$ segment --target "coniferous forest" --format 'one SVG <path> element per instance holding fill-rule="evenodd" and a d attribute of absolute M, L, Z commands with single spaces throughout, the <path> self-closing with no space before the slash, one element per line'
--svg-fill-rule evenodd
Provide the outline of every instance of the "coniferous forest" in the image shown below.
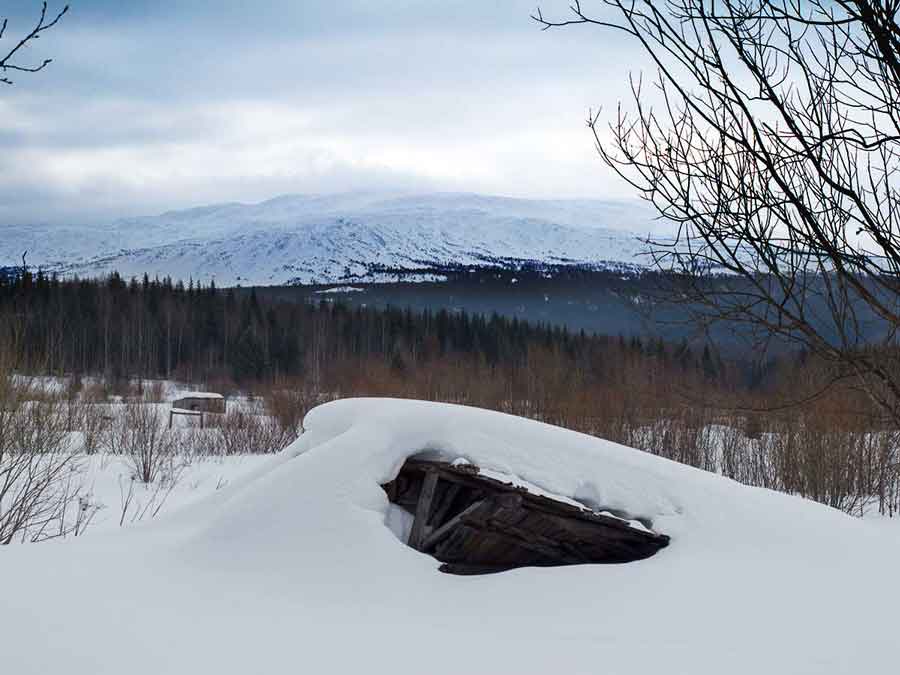
<path fill-rule="evenodd" d="M 242 392 L 270 399 L 273 391 L 303 392 L 291 405 L 307 407 L 332 398 L 354 396 L 396 396 L 468 404 L 526 416 L 631 445 L 752 484 L 802 494 L 851 512 L 875 494 L 888 512 L 900 505 L 894 444 L 863 392 L 834 382 L 828 366 L 802 353 L 787 354 L 761 362 L 722 357 L 712 345 L 588 334 L 500 317 L 451 312 L 349 307 L 331 301 L 297 302 L 261 297 L 251 289 L 226 289 L 168 280 L 126 280 L 114 274 L 102 280 L 64 280 L 40 274 L 9 275 L 0 282 L 0 321 L 4 351 L 15 355 L 16 370 L 27 374 L 95 378 L 113 393 L 127 392 L 133 381 L 168 379 L 201 386 L 227 395 Z"/>
<path fill-rule="evenodd" d="M 167 280 L 125 280 L 114 274 L 103 280 L 66 280 L 31 273 L 0 280 L 0 313 L 7 328 L 4 338 L 17 346 L 23 368 L 33 373 L 99 375 L 111 378 L 173 378 L 188 382 L 215 382 L 221 386 L 234 387 L 289 378 L 303 378 L 317 385 L 339 386 L 375 367 L 400 379 L 413 379 L 417 370 L 441 364 L 490 374 L 489 379 L 559 366 L 572 386 L 616 380 L 630 366 L 647 371 L 647 379 L 662 386 L 668 377 L 706 380 L 710 385 L 753 390 L 767 378 L 764 370 L 739 361 L 724 362 L 709 345 L 667 344 L 661 340 L 592 335 L 503 317 L 443 311 L 355 308 L 325 300 L 314 303 L 261 299 L 254 290 L 226 289 Z"/>

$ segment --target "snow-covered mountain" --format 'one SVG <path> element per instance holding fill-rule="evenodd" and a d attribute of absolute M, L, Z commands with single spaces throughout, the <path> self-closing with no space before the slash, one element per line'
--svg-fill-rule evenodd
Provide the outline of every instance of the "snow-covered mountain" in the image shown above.
<path fill-rule="evenodd" d="M 98 276 L 115 270 L 126 277 L 142 275 L 216 281 L 220 286 L 393 280 L 397 270 L 411 271 L 461 265 L 516 267 L 525 263 L 603 267 L 638 267 L 646 263 L 641 237 L 658 227 L 645 207 L 631 202 L 529 200 L 456 193 L 417 195 L 349 193 L 334 195 L 288 195 L 255 204 L 226 203 L 90 226 L 40 225 L 0 226 L 0 266 L 20 264 L 22 252 L 28 250 L 28 264 L 67 274 Z"/>

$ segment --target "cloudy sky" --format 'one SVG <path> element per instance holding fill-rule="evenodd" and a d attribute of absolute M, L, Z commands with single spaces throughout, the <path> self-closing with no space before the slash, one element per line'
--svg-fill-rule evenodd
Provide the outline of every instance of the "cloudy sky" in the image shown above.
<path fill-rule="evenodd" d="M 598 162 L 585 124 L 588 108 L 601 106 L 610 111 L 627 93 L 627 72 L 642 69 L 638 54 L 616 34 L 587 26 L 544 32 L 529 18 L 536 0 L 257 0 L 252 3 L 205 0 L 72 0 L 71 13 L 27 53 L 28 59 L 55 58 L 45 72 L 17 77 L 15 86 L 0 88 L 0 219 L 6 222 L 73 221 L 148 213 L 220 201 L 254 201 L 285 193 L 379 189 L 471 191 L 530 197 L 625 197 L 629 192 Z M 14 0 L 0 4 L 0 13 L 10 18 L 10 35 L 24 31 L 39 9 L 38 0 Z M 544 13 L 565 14 L 568 0 L 541 0 Z"/>

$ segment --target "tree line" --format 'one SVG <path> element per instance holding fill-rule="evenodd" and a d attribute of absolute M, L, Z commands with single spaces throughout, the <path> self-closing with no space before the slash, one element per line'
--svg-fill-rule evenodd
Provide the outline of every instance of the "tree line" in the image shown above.
<path fill-rule="evenodd" d="M 0 315 L 6 328 L 6 340 L 18 347 L 22 370 L 59 375 L 70 374 L 101 375 L 111 378 L 172 378 L 190 382 L 215 382 L 237 385 L 299 376 L 321 386 L 340 378 L 347 362 L 355 364 L 351 371 L 359 374 L 362 363 L 379 363 L 398 376 L 407 377 L 415 370 L 445 361 L 489 372 L 532 369 L 552 356 L 571 374 L 597 381 L 612 377 L 612 371 L 635 359 L 651 364 L 658 380 L 664 371 L 681 379 L 688 375 L 706 380 L 758 382 L 760 372 L 747 370 L 746 364 L 730 368 L 710 345 L 700 348 L 650 339 L 597 336 L 495 315 L 487 316 L 463 312 L 352 308 L 325 300 L 315 303 L 262 299 L 253 291 L 147 278 L 126 280 L 115 273 L 102 280 L 64 280 L 38 272 L 0 278 Z"/>
<path fill-rule="evenodd" d="M 285 430 L 297 427 L 308 407 L 332 398 L 352 396 L 395 396 L 473 405 L 540 420 L 618 442 L 725 475 L 745 483 L 800 494 L 856 514 L 873 506 L 891 514 L 900 508 L 900 445 L 893 420 L 871 404 L 868 393 L 816 355 L 800 351 L 761 361 L 721 356 L 711 344 L 668 343 L 659 339 L 595 335 L 503 317 L 452 312 L 348 307 L 337 302 L 294 302 L 258 296 L 252 289 L 219 289 L 214 286 L 145 278 L 127 281 L 115 274 L 100 280 L 67 280 L 26 272 L 0 281 L 0 351 L 12 356 L 17 372 L 79 378 L 92 375 L 108 392 L 134 396 L 134 382 L 166 377 L 227 394 L 242 392 L 259 397 Z"/>

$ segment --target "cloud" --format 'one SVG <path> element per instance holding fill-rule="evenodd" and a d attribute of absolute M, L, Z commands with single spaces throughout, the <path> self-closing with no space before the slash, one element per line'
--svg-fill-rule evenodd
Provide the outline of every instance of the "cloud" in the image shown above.
<path fill-rule="evenodd" d="M 82 0 L 58 30 L 41 41 L 40 51 L 56 58 L 51 68 L 0 92 L 0 218 L 8 221 L 77 220 L 135 214 L 207 202 L 262 199 L 281 193 L 380 188 L 465 190 L 539 197 L 624 196 L 628 193 L 598 162 L 583 122 L 589 106 L 608 105 L 627 93 L 623 65 L 640 67 L 640 61 L 615 34 L 583 29 L 543 33 L 528 19 L 531 2 L 474 0 L 446 3 L 413 0 L 310 2 L 209 3 L 93 2 Z"/>

